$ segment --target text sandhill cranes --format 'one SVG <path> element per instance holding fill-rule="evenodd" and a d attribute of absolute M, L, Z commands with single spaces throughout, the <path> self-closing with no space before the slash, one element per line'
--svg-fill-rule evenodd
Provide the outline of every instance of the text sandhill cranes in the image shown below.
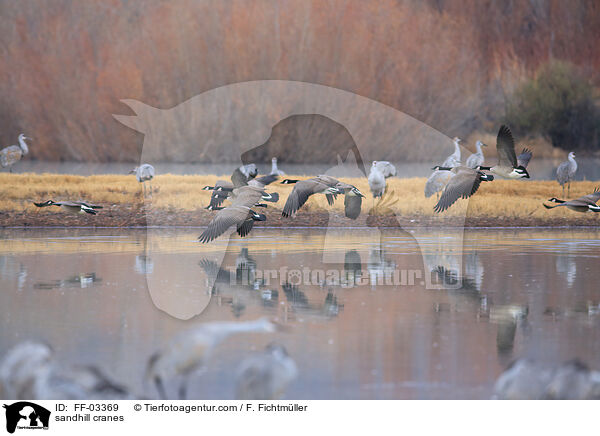
<path fill-rule="evenodd" d="M 452 174 L 446 171 L 434 170 L 426 182 L 424 191 L 426 199 L 437 193 L 439 201 L 439 194 L 444 188 L 452 175 Z M 452 168 L 461 165 L 461 154 L 460 145 L 461 139 L 456 136 L 453 140 L 454 147 L 455 149 L 453 153 L 446 158 L 441 167 Z"/>
<path fill-rule="evenodd" d="M 355 219 L 359 216 L 364 195 L 354 186 L 340 181 L 328 175 L 321 175 L 307 180 L 298 180 L 286 179 L 281 182 L 283 184 L 296 184 L 287 199 L 282 212 L 282 216 L 287 217 L 294 217 L 297 211 L 305 204 L 309 197 L 315 194 L 325 194 L 329 205 L 333 205 L 335 198 L 339 195 L 345 195 L 345 214 L 347 218 Z"/>
<path fill-rule="evenodd" d="M 26 140 L 31 140 L 31 138 L 25 136 L 22 132 L 18 137 L 18 145 L 13 145 L 3 148 L 0 152 L 0 165 L 4 168 L 8 167 L 10 172 L 12 172 L 12 166 L 17 162 L 21 160 L 24 155 L 28 154 L 29 150 L 27 145 Z"/>
<path fill-rule="evenodd" d="M 149 164 L 145 163 L 131 170 L 130 173 L 135 173 L 136 178 L 139 183 L 142 183 L 143 188 L 143 192 L 144 198 L 146 195 L 146 182 L 150 183 L 150 181 L 154 178 L 155 174 L 155 170 L 153 166 Z M 152 194 L 152 188 L 150 184 L 150 194 Z"/>
<path fill-rule="evenodd" d="M 204 323 L 184 331 L 178 334 L 167 342 L 162 348 L 150 357 L 145 376 L 147 382 L 153 382 L 161 398 L 167 400 L 167 393 L 164 383 L 176 377 L 180 378 L 179 399 L 185 399 L 190 376 L 198 374 L 203 370 L 215 347 L 230 336 L 243 333 L 273 333 L 281 329 L 280 324 L 265 318 L 261 318 L 253 321 L 237 322 L 216 322 Z"/>
<path fill-rule="evenodd" d="M 571 151 L 568 155 L 568 159 L 560 164 L 557 168 L 556 173 L 556 178 L 558 182 L 561 186 L 563 191 L 563 197 L 565 194 L 565 185 L 568 185 L 567 194 L 568 196 L 570 193 L 570 184 L 573 179 L 578 167 L 575 158 L 575 153 Z"/>

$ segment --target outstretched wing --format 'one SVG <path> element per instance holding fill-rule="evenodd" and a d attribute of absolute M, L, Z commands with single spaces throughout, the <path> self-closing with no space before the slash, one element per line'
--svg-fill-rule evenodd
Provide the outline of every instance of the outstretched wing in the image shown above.
<path fill-rule="evenodd" d="M 522 152 L 517 158 L 517 162 L 518 166 L 523 166 L 521 167 L 527 168 L 527 166 L 532 156 L 532 151 L 526 148 L 524 148 Z"/>
<path fill-rule="evenodd" d="M 509 165 L 515 168 L 518 166 L 515 151 L 514 139 L 510 130 L 507 125 L 502 125 L 499 130 L 497 138 L 497 144 L 496 144 L 499 161 L 499 164 L 508 166 Z"/>
<path fill-rule="evenodd" d="M 313 186 L 314 180 L 310 184 L 311 180 L 307 181 L 301 181 L 296 183 L 292 191 L 289 195 L 287 199 L 282 212 L 282 216 L 289 217 L 295 214 L 306 202 L 311 195 L 314 194 L 314 189 L 310 188 Z"/>
<path fill-rule="evenodd" d="M 240 221 L 245 220 L 249 213 L 249 209 L 247 208 L 233 206 L 220 210 L 209 224 L 206 230 L 198 237 L 199 241 L 204 243 L 212 241 L 221 235 L 230 227 L 234 225 L 238 225 Z"/>
<path fill-rule="evenodd" d="M 435 212 L 442 212 L 446 210 L 460 198 L 467 198 L 474 194 L 478 189 L 481 182 L 478 171 L 461 171 L 450 179 L 443 192 L 438 202 L 434 208 Z"/>

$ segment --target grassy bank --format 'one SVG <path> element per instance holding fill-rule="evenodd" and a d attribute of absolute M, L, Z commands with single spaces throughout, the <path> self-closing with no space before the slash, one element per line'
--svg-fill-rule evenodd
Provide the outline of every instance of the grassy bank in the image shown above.
<path fill-rule="evenodd" d="M 153 194 L 144 199 L 141 186 L 133 176 L 113 175 L 82 176 L 47 174 L 0 174 L 0 225 L 19 225 L 24 220 L 31 225 L 45 225 L 54 221 L 71 225 L 144 225 L 144 216 L 157 216 L 156 224 L 205 225 L 213 214 L 203 209 L 209 202 L 210 192 L 201 190 L 206 185 L 213 185 L 215 181 L 223 178 L 209 175 L 203 176 L 158 175 L 151 183 Z M 541 204 L 550 197 L 563 198 L 560 186 L 555 181 L 518 181 L 496 180 L 490 183 L 483 183 L 477 193 L 469 200 L 460 200 L 441 216 L 446 217 L 465 216 L 474 223 L 480 221 L 488 225 L 597 225 L 600 221 L 600 215 L 592 213 L 581 214 L 562 208 L 547 211 Z M 366 178 L 348 178 L 343 180 L 358 187 L 367 197 L 363 203 L 363 213 L 382 225 L 388 222 L 382 217 L 421 219 L 426 223 L 438 215 L 433 212 L 436 196 L 426 199 L 423 194 L 426 178 L 389 179 L 388 199 L 379 207 L 374 210 Z M 343 199 L 338 199 L 332 209 L 328 206 L 324 196 L 318 195 L 311 197 L 295 219 L 281 220 L 279 212 L 293 186 L 275 183 L 269 186 L 269 190 L 280 192 L 280 202 L 268 209 L 269 223 L 276 225 L 315 225 L 315 221 L 326 223 L 331 210 L 339 218 L 340 226 L 356 223 L 343 217 Z M 105 206 L 98 216 L 70 217 L 54 207 L 39 209 L 31 202 L 46 200 L 84 200 Z M 594 190 L 596 182 L 574 182 L 571 187 L 571 198 L 590 193 Z M 320 217 L 310 221 L 311 216 Z M 166 214 L 172 216 L 165 221 Z"/>

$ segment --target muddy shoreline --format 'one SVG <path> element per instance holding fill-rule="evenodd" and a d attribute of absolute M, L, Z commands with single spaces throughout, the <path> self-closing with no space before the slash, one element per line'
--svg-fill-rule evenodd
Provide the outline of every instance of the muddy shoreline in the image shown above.
<path fill-rule="evenodd" d="M 0 211 L 0 228 L 15 227 L 113 227 L 117 228 L 138 227 L 202 227 L 207 225 L 214 216 L 214 212 L 203 209 L 192 211 L 168 210 L 119 205 L 114 205 L 99 211 L 98 215 L 71 215 L 58 210 L 54 211 L 42 210 L 34 212 L 28 211 Z M 338 213 L 328 213 L 316 211 L 302 211 L 294 218 L 284 218 L 278 210 L 266 211 L 267 221 L 254 223 L 256 227 L 308 227 L 380 227 L 384 228 L 403 227 L 462 227 L 464 222 L 456 217 L 426 216 L 367 215 L 356 220 L 351 220 Z M 575 213 L 573 217 L 549 217 L 545 219 L 529 217 L 485 217 L 467 216 L 463 226 L 472 228 L 501 227 L 591 227 L 588 220 L 581 222 Z"/>

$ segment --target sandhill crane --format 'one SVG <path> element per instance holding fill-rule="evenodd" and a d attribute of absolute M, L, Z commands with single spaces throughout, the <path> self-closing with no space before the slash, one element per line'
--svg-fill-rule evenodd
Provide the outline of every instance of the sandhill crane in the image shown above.
<path fill-rule="evenodd" d="M 7 352 L 0 363 L 0 384 L 4 399 L 56 400 L 113 399 L 131 399 L 136 398 L 128 392 L 126 388 L 113 382 L 98 367 L 77 365 L 66 367 L 56 362 L 53 351 L 48 345 L 38 342 L 27 341 L 18 344 Z"/>
<path fill-rule="evenodd" d="M 482 149 L 482 146 L 488 146 L 480 141 L 476 141 L 476 153 L 471 154 L 467 159 L 466 164 L 467 167 L 475 169 L 479 166 L 483 165 L 485 160 Z"/>
<path fill-rule="evenodd" d="M 239 322 L 216 322 L 204 323 L 181 332 L 167 342 L 164 347 L 152 355 L 149 360 L 146 372 L 145 379 L 154 383 L 159 394 L 162 399 L 167 399 L 167 393 L 163 382 L 176 377 L 182 378 L 179 388 L 179 399 L 185 399 L 189 377 L 204 370 L 214 348 L 227 338 L 233 335 L 243 333 L 273 333 L 281 328 L 276 322 L 263 318 L 251 321 Z"/>
<path fill-rule="evenodd" d="M 9 166 L 9 171 L 12 172 L 12 166 L 21 159 L 25 155 L 29 152 L 26 140 L 31 140 L 32 138 L 27 137 L 22 132 L 18 137 L 18 145 L 13 145 L 3 148 L 0 152 L 0 165 L 5 168 Z"/>
<path fill-rule="evenodd" d="M 578 167 L 577 163 L 575 160 L 575 153 L 571 151 L 568 155 L 568 159 L 560 164 L 557 168 L 556 173 L 556 178 L 558 182 L 562 187 L 563 191 L 563 196 L 565 193 L 565 184 L 569 185 L 568 186 L 567 195 L 571 194 L 570 193 L 570 184 L 573 179 Z"/>
<path fill-rule="evenodd" d="M 497 137 L 497 141 L 496 145 L 498 156 L 498 162 L 495 166 L 489 167 L 479 166 L 478 169 L 483 170 L 490 171 L 495 174 L 504 178 L 512 179 L 525 178 L 530 178 L 525 166 L 519 165 L 515 150 L 514 140 L 511 132 L 508 126 L 502 125 L 499 130 Z"/>
<path fill-rule="evenodd" d="M 452 174 L 447 171 L 434 170 L 425 184 L 424 193 L 427 199 L 436 193 L 439 201 L 439 194 L 444 188 L 452 176 Z M 453 140 L 455 151 L 445 159 L 441 167 L 447 167 L 452 168 L 461 165 L 461 154 L 460 145 L 461 139 L 456 136 Z"/>
<path fill-rule="evenodd" d="M 278 169 L 277 162 L 277 158 L 275 157 L 273 157 L 271 162 L 272 164 L 271 170 L 270 174 L 273 175 L 282 176 L 286 174 L 282 171 Z"/>
<path fill-rule="evenodd" d="M 296 364 L 282 345 L 276 344 L 269 344 L 264 351 L 249 356 L 242 361 L 237 369 L 236 382 L 236 399 L 245 400 L 276 400 L 281 399 L 290 383 L 297 377 L 298 371 Z"/>
<path fill-rule="evenodd" d="M 104 206 L 96 205 L 80 201 L 59 201 L 47 200 L 47 201 L 39 203 L 34 202 L 33 204 L 38 207 L 58 206 L 63 210 L 71 214 L 82 214 L 84 213 L 93 215 L 97 214 L 97 209 L 102 209 Z"/>
<path fill-rule="evenodd" d="M 576 199 L 567 201 L 558 199 L 554 197 L 548 200 L 549 202 L 556 203 L 554 206 L 551 206 L 544 204 L 544 207 L 548 209 L 552 209 L 557 207 L 564 206 L 574 211 L 579 212 L 586 212 L 590 211 L 595 212 L 600 212 L 600 206 L 597 205 L 597 203 L 600 198 L 600 188 L 596 188 L 593 193 L 580 197 Z"/>
<path fill-rule="evenodd" d="M 440 171 L 448 171 L 454 174 L 447 183 L 441 196 L 438 202 L 434 207 L 435 212 L 442 212 L 446 210 L 460 198 L 467 198 L 473 195 L 478 189 L 481 181 L 491 181 L 495 178 L 491 175 L 487 175 L 481 171 L 463 166 L 451 168 L 447 167 L 445 168 L 437 166 L 433 169 Z"/>
<path fill-rule="evenodd" d="M 373 161 L 368 178 L 368 181 L 370 189 L 374 198 L 381 197 L 386 190 L 386 179 L 396 175 L 396 168 L 390 162 L 384 161 Z"/>
<path fill-rule="evenodd" d="M 135 173 L 137 181 L 142 184 L 143 188 L 143 193 L 145 197 L 146 194 L 146 181 L 150 182 L 154 178 L 155 174 L 155 170 L 153 166 L 146 163 L 132 169 L 129 174 Z M 152 194 L 152 188 L 150 184 L 150 194 Z"/>
<path fill-rule="evenodd" d="M 345 207 L 345 213 L 347 217 L 354 219 L 360 214 L 361 203 L 364 196 L 357 188 L 352 185 L 347 184 L 327 175 L 321 175 L 307 180 L 296 180 L 286 179 L 281 182 L 283 184 L 295 184 L 294 188 L 288 197 L 281 215 L 287 217 L 293 217 L 296 213 L 306 202 L 311 195 L 319 193 L 325 194 L 329 205 L 333 205 L 334 199 L 339 194 L 343 194 L 346 196 Z"/>

